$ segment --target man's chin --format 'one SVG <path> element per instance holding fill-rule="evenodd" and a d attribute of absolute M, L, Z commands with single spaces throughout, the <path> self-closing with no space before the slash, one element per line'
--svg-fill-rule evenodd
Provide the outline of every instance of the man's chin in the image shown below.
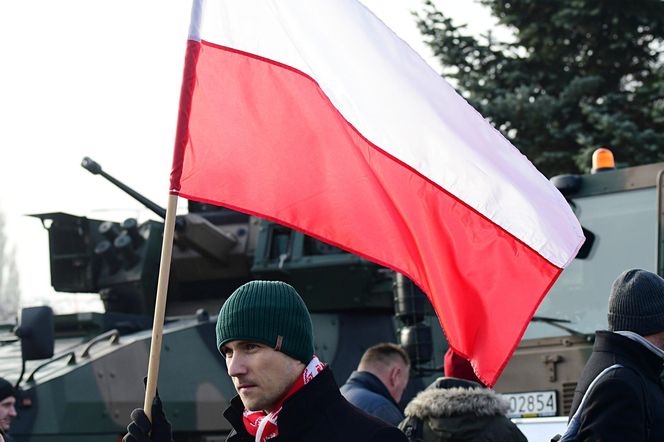
<path fill-rule="evenodd" d="M 245 408 L 251 411 L 258 411 L 262 410 L 261 403 L 250 397 L 246 397 L 241 394 L 240 397 Z"/>

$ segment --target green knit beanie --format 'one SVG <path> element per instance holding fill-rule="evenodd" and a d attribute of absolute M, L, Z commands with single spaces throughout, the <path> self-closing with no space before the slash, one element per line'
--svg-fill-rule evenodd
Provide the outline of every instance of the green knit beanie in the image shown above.
<path fill-rule="evenodd" d="M 309 313 L 302 299 L 293 287 L 281 281 L 252 281 L 241 286 L 225 301 L 220 310 L 216 327 L 217 345 L 218 350 L 229 341 L 243 340 L 260 342 L 306 364 L 310 362 L 314 352 L 313 343 L 313 328 Z"/>

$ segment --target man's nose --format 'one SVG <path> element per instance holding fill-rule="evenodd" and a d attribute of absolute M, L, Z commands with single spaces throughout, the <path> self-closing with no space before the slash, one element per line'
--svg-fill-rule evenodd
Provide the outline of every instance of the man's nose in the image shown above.
<path fill-rule="evenodd" d="M 242 375 L 246 373 L 246 366 L 241 355 L 234 354 L 234 355 L 226 359 L 227 369 L 229 376 L 235 376 Z"/>
<path fill-rule="evenodd" d="M 16 410 L 14 406 L 12 406 L 9 411 L 9 415 L 13 417 L 17 416 L 17 414 Z"/>

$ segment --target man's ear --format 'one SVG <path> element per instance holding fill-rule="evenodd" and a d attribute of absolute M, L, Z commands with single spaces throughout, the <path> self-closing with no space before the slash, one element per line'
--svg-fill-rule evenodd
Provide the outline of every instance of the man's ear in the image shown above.
<path fill-rule="evenodd" d="M 389 379 L 391 386 L 396 386 L 398 382 L 400 373 L 401 371 L 400 367 L 396 365 L 395 365 L 390 368 L 389 377 Z"/>

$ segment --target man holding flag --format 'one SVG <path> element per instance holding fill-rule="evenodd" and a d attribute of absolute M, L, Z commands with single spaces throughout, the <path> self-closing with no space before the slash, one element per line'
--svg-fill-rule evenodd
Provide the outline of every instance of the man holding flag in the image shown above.
<path fill-rule="evenodd" d="M 224 414 L 235 430 L 228 437 L 228 442 L 269 441 L 307 442 L 311 441 L 350 442 L 406 442 L 406 437 L 400 430 L 357 409 L 343 398 L 329 368 L 314 355 L 313 330 L 310 315 L 303 301 L 293 287 L 280 281 L 252 281 L 238 288 L 225 302 L 220 310 L 216 329 L 217 345 L 226 362 L 228 372 L 238 393 Z M 170 427 L 158 405 L 152 412 L 153 425 L 141 409 L 134 410 L 124 442 L 171 442 Z"/>

